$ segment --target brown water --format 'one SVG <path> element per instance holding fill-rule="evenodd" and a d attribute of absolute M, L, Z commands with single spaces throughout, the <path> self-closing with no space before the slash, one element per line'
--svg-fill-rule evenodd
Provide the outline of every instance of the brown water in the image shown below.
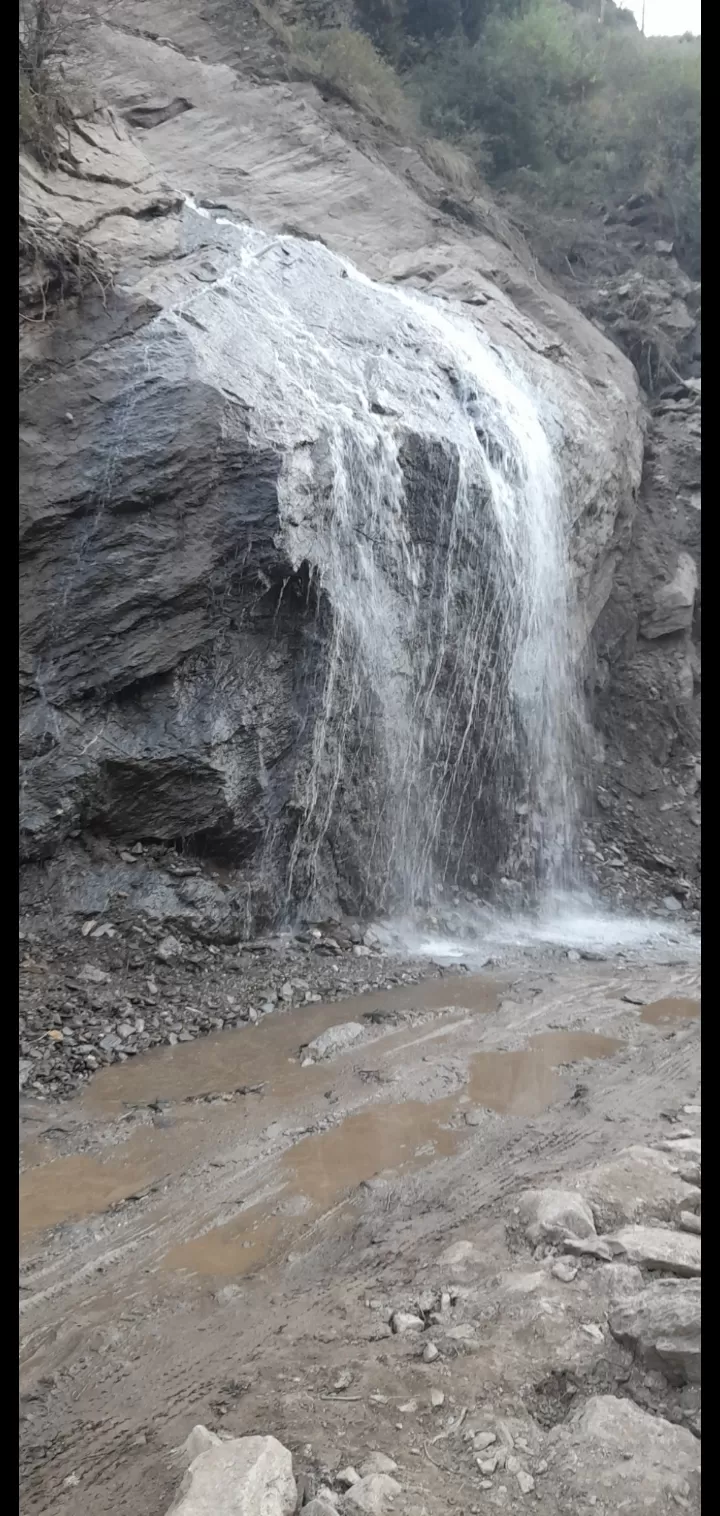
<path fill-rule="evenodd" d="M 358 1075 L 367 1068 L 388 1079 L 420 1058 L 433 1063 L 439 1041 L 473 1026 L 473 1014 L 495 1010 L 501 985 L 483 976 L 454 976 L 271 1015 L 258 1025 L 157 1051 L 103 1070 L 75 1106 L 85 1122 L 96 1112 L 113 1119 L 119 1112 L 159 1100 L 167 1103 L 168 1129 L 145 1124 L 104 1159 L 86 1154 L 56 1158 L 48 1144 L 27 1145 L 20 1194 L 22 1239 L 53 1225 L 100 1213 L 169 1177 L 182 1175 L 203 1156 L 221 1159 L 230 1142 L 237 1152 L 275 1121 L 287 1132 L 296 1117 L 326 1109 L 321 1099 L 345 1084 L 351 1102 L 357 1099 Z M 360 1183 L 381 1174 L 401 1174 L 453 1152 L 470 1134 L 460 1120 L 467 1100 L 500 1114 L 534 1118 L 567 1091 L 557 1069 L 580 1059 L 612 1056 L 623 1044 L 594 1034 L 561 1031 L 537 1034 L 522 1051 L 484 1051 L 469 1055 L 467 1089 L 435 1101 L 372 1102 L 323 1132 L 306 1137 L 258 1172 L 258 1186 L 273 1188 L 272 1199 L 249 1204 L 234 1221 L 172 1250 L 165 1262 L 170 1267 L 221 1275 L 247 1273 L 355 1190 Z M 333 1025 L 362 1018 L 366 1012 L 444 1011 L 455 1012 L 436 1023 L 369 1026 L 369 1038 L 335 1060 L 302 1068 L 300 1047 Z M 224 1094 L 235 1098 L 214 1102 L 211 1097 Z M 261 1094 L 237 1094 L 259 1086 Z"/>
<path fill-rule="evenodd" d="M 199 1097 L 208 1092 L 229 1093 L 240 1086 L 265 1085 L 265 1093 L 284 1098 L 303 1090 L 323 1089 L 328 1079 L 328 1063 L 302 1068 L 298 1056 L 300 1048 L 330 1028 L 351 1021 L 362 1021 L 368 1012 L 404 1013 L 451 1010 L 485 1013 L 496 1010 L 500 991 L 506 984 L 480 975 L 454 976 L 352 996 L 338 1002 L 304 1006 L 285 1013 L 277 1011 L 254 1026 L 222 1032 L 199 1041 L 154 1050 L 124 1064 L 113 1064 L 98 1072 L 81 1101 L 87 1110 L 113 1114 L 131 1105 L 158 1100 L 176 1101 Z M 357 1045 L 346 1055 L 353 1063 L 376 1058 L 378 1042 Z M 408 1026 L 397 1031 L 397 1042 L 407 1039 Z M 392 1038 L 383 1038 L 383 1052 L 392 1048 Z M 377 1036 L 383 1025 L 368 1027 Z"/>
<path fill-rule="evenodd" d="M 30 1168 L 20 1178 L 19 1195 L 20 1237 L 24 1242 L 35 1233 L 62 1222 L 76 1221 L 108 1210 L 118 1203 L 143 1192 L 158 1178 L 157 1154 L 152 1150 L 153 1144 L 139 1135 L 123 1146 L 122 1155 L 106 1161 L 85 1155 L 57 1158 Z"/>
<path fill-rule="evenodd" d="M 354 1113 L 330 1130 L 305 1138 L 282 1156 L 277 1167 L 279 1188 L 274 1200 L 249 1207 L 236 1221 L 210 1231 L 172 1250 L 165 1259 L 165 1267 L 224 1277 L 246 1274 L 273 1255 L 274 1247 L 308 1226 L 364 1181 L 390 1171 L 397 1175 L 455 1151 L 462 1134 L 443 1125 L 456 1112 L 457 1096 L 433 1102 L 410 1101 L 396 1104 L 382 1104 Z M 301 1212 L 301 1220 L 283 1213 L 283 1207 L 296 1196 L 304 1196 L 309 1203 Z"/>
<path fill-rule="evenodd" d="M 624 1046 L 619 1040 L 588 1033 L 556 1031 L 539 1034 L 531 1039 L 527 1049 L 510 1052 L 485 1052 L 475 1055 L 471 1061 L 469 1092 L 473 1102 L 501 1114 L 536 1117 L 562 1095 L 565 1087 L 557 1072 L 558 1066 L 588 1058 L 593 1059 L 611 1056 Z"/>
<path fill-rule="evenodd" d="M 346 1117 L 336 1128 L 305 1138 L 283 1155 L 277 1167 L 279 1188 L 271 1201 L 252 1206 L 231 1223 L 215 1228 L 172 1250 L 163 1261 L 168 1268 L 224 1277 L 247 1274 L 290 1246 L 289 1239 L 331 1210 L 363 1182 L 383 1174 L 403 1175 L 454 1151 L 467 1136 L 467 1130 L 448 1124 L 460 1115 L 462 1094 L 430 1102 L 411 1101 L 375 1105 Z M 499 1113 L 535 1117 L 565 1092 L 565 1085 L 556 1072 L 558 1065 L 587 1058 L 609 1057 L 624 1045 L 617 1040 L 588 1033 L 554 1032 L 537 1035 L 525 1051 L 478 1053 L 471 1058 L 468 1092 L 474 1102 Z M 307 1199 L 299 1228 L 296 1219 L 283 1216 L 283 1207 L 292 1196 Z"/>
<path fill-rule="evenodd" d="M 682 997 L 668 997 L 645 1005 L 641 1011 L 641 1020 L 646 1023 L 657 1025 L 668 1021 L 700 1018 L 701 1008 L 701 1002 L 692 998 Z"/>

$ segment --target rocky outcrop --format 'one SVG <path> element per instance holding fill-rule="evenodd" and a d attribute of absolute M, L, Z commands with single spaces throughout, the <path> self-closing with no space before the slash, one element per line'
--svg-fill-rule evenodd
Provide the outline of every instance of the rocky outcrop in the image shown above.
<path fill-rule="evenodd" d="M 322 696 L 339 610 L 314 569 L 313 543 L 328 505 L 328 412 L 396 421 L 413 553 L 441 540 L 442 503 L 456 463 L 457 398 L 444 356 L 386 291 L 370 289 L 363 275 L 463 303 L 465 316 L 526 375 L 547 416 L 570 508 L 579 652 L 610 594 L 619 550 L 618 522 L 632 517 L 640 470 L 642 419 L 634 374 L 615 347 L 534 275 L 529 257 L 490 207 L 478 202 L 474 226 L 462 226 L 435 207 L 442 188 L 418 153 L 408 149 L 401 170 L 369 150 L 329 123 L 314 91 L 305 86 L 257 86 L 217 59 L 211 33 L 181 8 L 149 37 L 146 7 L 128 6 L 121 26 L 99 23 L 84 31 L 82 63 L 114 110 L 81 125 L 69 165 L 54 174 L 23 165 L 23 214 L 28 225 L 52 229 L 68 223 L 107 274 L 97 293 L 26 329 L 23 342 L 22 845 L 26 859 L 45 859 L 70 838 L 99 832 L 123 846 L 144 837 L 210 855 L 234 866 L 245 930 L 292 898 L 354 909 L 374 902 L 365 864 L 375 798 L 368 786 L 372 752 L 340 786 L 326 775 L 332 810 L 305 840 L 313 865 L 308 874 L 298 842 L 307 812 L 308 778 L 324 740 Z M 479 848 L 489 874 L 505 843 L 491 796 Z M 186 193 L 216 209 L 202 217 L 183 204 Z"/>

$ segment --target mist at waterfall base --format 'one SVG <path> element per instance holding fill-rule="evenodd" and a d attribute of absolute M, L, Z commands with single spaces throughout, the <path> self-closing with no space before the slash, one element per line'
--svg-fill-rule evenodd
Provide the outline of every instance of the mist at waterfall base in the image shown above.
<path fill-rule="evenodd" d="M 217 281 L 157 318 L 157 325 L 187 321 L 208 334 L 196 347 L 198 363 L 224 379 L 241 360 L 250 321 L 258 422 L 270 442 L 283 438 L 287 413 L 303 426 L 309 445 L 291 450 L 278 483 L 284 546 L 294 566 L 305 566 L 330 614 L 319 707 L 295 800 L 297 825 L 287 875 L 286 917 L 312 915 L 329 840 L 335 853 L 354 778 L 364 763 L 364 809 L 351 860 L 363 913 L 391 920 L 390 937 L 410 950 L 457 957 L 491 942 L 555 942 L 589 947 L 643 932 L 617 918 L 601 917 L 579 886 L 573 851 L 578 806 L 575 781 L 577 750 L 585 725 L 578 671 L 581 650 L 572 644 L 572 573 L 568 550 L 570 525 L 555 457 L 563 432 L 551 400 L 457 306 L 410 290 L 377 284 L 317 243 L 296 259 L 297 239 L 231 226 L 238 258 Z M 490 881 L 509 878 L 531 911 L 489 909 Z M 425 447 L 418 466 L 413 450 L 419 437 Z"/>

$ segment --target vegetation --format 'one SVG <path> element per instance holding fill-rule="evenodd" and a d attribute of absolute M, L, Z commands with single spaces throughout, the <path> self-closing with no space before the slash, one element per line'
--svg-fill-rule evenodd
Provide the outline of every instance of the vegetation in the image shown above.
<path fill-rule="evenodd" d="M 60 153 L 63 132 L 67 135 L 74 117 L 62 71 L 62 54 L 66 38 L 65 0 L 20 0 L 19 11 L 19 144 L 45 166 L 55 167 Z"/>
<path fill-rule="evenodd" d="M 360 0 L 343 8 L 355 25 L 312 27 L 313 0 L 291 7 L 306 18 L 303 25 L 282 28 L 284 38 L 307 74 L 361 108 L 396 127 L 428 133 L 456 147 L 486 177 L 509 188 L 521 185 L 525 197 L 535 195 L 542 204 L 589 214 L 613 208 L 635 193 L 649 193 L 657 204 L 657 235 L 671 235 L 681 260 L 692 274 L 700 270 L 700 38 L 644 38 L 630 13 L 609 0 Z M 268 20 L 279 12 L 259 0 L 256 7 Z"/>

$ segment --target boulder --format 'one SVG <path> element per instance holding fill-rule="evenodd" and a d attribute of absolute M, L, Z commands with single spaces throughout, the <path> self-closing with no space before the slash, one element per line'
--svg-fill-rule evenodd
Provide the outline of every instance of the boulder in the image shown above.
<path fill-rule="evenodd" d="M 273 1436 L 252 1436 L 214 1443 L 192 1460 L 176 1499 L 168 1511 L 167 1516 L 293 1516 L 298 1498 L 292 1470 L 292 1455 Z M 196 1428 L 192 1436 L 206 1429 Z"/>
<path fill-rule="evenodd" d="M 563 1515 L 594 1508 L 608 1516 L 621 1512 L 626 1516 L 677 1516 L 678 1508 L 698 1512 L 700 1489 L 700 1444 L 689 1431 L 642 1410 L 629 1399 L 601 1396 L 592 1397 L 570 1421 L 555 1428 L 551 1436 L 556 1445 L 552 1468 L 561 1479 L 565 1501 L 561 1507 Z"/>
<path fill-rule="evenodd" d="M 626 1226 L 604 1239 L 616 1255 L 620 1255 L 628 1262 L 650 1271 L 656 1271 L 688 1277 L 699 1276 L 701 1272 L 701 1237 L 660 1227 L 640 1226 Z"/>
<path fill-rule="evenodd" d="M 393 1500 L 401 1491 L 401 1486 L 391 1475 L 384 1473 L 375 1473 L 362 1478 L 347 1491 L 342 1502 L 342 1510 L 349 1516 L 356 1516 L 359 1512 L 366 1516 L 383 1516 L 384 1512 L 391 1510 Z"/>
<path fill-rule="evenodd" d="M 362 1024 L 355 1022 L 349 1022 L 330 1028 L 304 1047 L 304 1055 L 314 1061 L 321 1061 L 339 1054 L 343 1052 L 365 1036 L 366 1029 Z"/>
<path fill-rule="evenodd" d="M 567 1238 L 594 1239 L 596 1231 L 592 1210 L 587 1201 L 575 1191 L 548 1188 L 527 1191 L 520 1197 L 519 1208 L 520 1223 L 530 1242 L 536 1244 L 540 1242 L 555 1243 L 564 1242 Z"/>
<path fill-rule="evenodd" d="M 610 1330 L 617 1341 L 632 1348 L 636 1355 L 649 1369 L 660 1369 L 667 1379 L 676 1384 L 699 1384 L 701 1380 L 701 1286 L 698 1280 L 660 1279 L 613 1304 L 608 1315 Z"/>
<path fill-rule="evenodd" d="M 664 1221 L 674 1220 L 682 1208 L 688 1208 L 698 1192 L 681 1180 L 670 1156 L 649 1147 L 633 1146 L 620 1152 L 613 1158 L 579 1175 L 576 1182 L 582 1196 L 590 1202 L 597 1229 L 607 1231 L 623 1225 L 652 1219 Z"/>

